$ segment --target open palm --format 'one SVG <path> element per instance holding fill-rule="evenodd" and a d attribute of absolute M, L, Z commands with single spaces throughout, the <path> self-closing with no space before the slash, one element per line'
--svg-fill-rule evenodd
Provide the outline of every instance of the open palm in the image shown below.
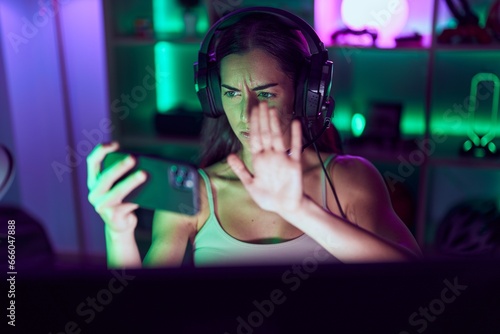
<path fill-rule="evenodd" d="M 276 109 L 268 107 L 267 103 L 260 103 L 252 112 L 250 122 L 250 147 L 253 170 L 253 176 L 248 170 L 242 161 L 234 154 L 228 157 L 228 163 L 239 178 L 252 198 L 262 209 L 280 214 L 295 209 L 303 199 L 302 170 L 300 157 L 301 153 L 301 129 L 299 121 L 293 121 L 291 135 L 292 136 L 290 154 L 287 153 L 282 132 L 280 127 Z"/>

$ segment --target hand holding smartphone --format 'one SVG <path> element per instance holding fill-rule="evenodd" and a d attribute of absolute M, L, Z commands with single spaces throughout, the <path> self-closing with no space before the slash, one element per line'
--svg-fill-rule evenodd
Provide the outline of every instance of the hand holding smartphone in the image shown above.
<path fill-rule="evenodd" d="M 117 183 L 129 175 L 138 170 L 142 170 L 146 172 L 147 176 L 147 180 L 124 198 L 124 202 L 136 203 L 141 207 L 146 209 L 170 211 L 190 215 L 194 215 L 198 213 L 199 209 L 199 176 L 197 168 L 187 163 L 162 158 L 150 155 L 146 155 L 122 151 L 108 153 L 102 163 L 102 170 L 106 169 L 130 155 L 134 156 L 136 164 L 130 171 L 117 181 Z"/>

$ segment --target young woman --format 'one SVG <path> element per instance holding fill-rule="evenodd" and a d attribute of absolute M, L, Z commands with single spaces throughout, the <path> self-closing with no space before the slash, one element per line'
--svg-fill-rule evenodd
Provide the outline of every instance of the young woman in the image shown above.
<path fill-rule="evenodd" d="M 202 138 L 203 150 L 200 191 L 201 210 L 195 217 L 164 211 L 155 212 L 150 249 L 142 263 L 134 236 L 137 219 L 133 212 L 138 205 L 123 202 L 123 198 L 147 178 L 140 170 L 111 189 L 112 184 L 135 165 L 131 157 L 102 173 L 99 166 L 105 155 L 119 148 L 117 143 L 97 146 L 88 158 L 88 174 L 89 200 L 104 220 L 109 265 L 113 267 L 176 266 L 181 265 L 188 242 L 193 242 L 194 265 L 254 265 L 300 263 L 312 258 L 319 262 L 404 261 L 420 257 L 420 250 L 412 235 L 394 212 L 382 177 L 374 167 L 363 158 L 338 154 L 328 132 L 318 142 L 320 154 L 335 188 L 338 200 L 326 181 L 316 152 L 311 148 L 302 149 L 303 129 L 294 110 L 295 92 L 299 72 L 310 52 L 300 34 L 267 13 L 258 13 L 246 16 L 226 29 L 220 36 L 215 50 L 219 72 L 222 104 L 225 116 L 207 120 Z"/>

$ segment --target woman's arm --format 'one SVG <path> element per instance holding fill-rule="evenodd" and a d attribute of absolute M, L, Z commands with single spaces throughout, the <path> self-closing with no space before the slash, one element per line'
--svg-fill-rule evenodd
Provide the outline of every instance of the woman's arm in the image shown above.
<path fill-rule="evenodd" d="M 152 240 L 151 245 L 144 259 L 143 263 L 144 267 L 179 267 L 182 263 L 188 241 L 193 238 L 196 233 L 196 225 L 197 221 L 196 216 L 188 216 L 172 212 L 162 211 L 156 211 L 153 219 L 152 236 Z"/>
<path fill-rule="evenodd" d="M 142 171 L 136 172 L 113 186 L 121 177 L 135 165 L 135 161 L 131 156 L 104 171 L 101 171 L 101 164 L 106 155 L 119 149 L 119 144 L 115 142 L 108 145 L 97 145 L 87 158 L 87 183 L 89 190 L 88 199 L 105 223 L 105 234 L 108 268 L 137 268 L 142 266 L 140 253 L 135 238 L 135 230 L 138 219 L 134 212 L 138 208 L 138 204 L 122 202 L 126 196 L 146 180 L 146 174 Z M 179 266 L 182 262 L 188 240 L 196 234 L 198 221 L 201 215 L 207 216 L 207 201 L 204 183 L 200 181 L 200 195 L 201 209 L 199 215 L 191 216 L 165 211 L 156 211 L 153 222 L 152 237 L 152 243 L 144 262 L 144 266 Z"/>
<path fill-rule="evenodd" d="M 384 183 L 378 171 L 370 164 L 361 158 L 353 159 L 341 169 L 342 173 L 334 177 L 337 187 L 347 190 L 347 207 L 348 215 L 357 225 L 346 222 L 330 213 L 325 211 L 306 196 L 303 191 L 301 156 L 302 136 L 299 121 L 292 122 L 290 157 L 285 153 L 286 149 L 280 127 L 276 110 L 268 107 L 264 102 L 252 109 L 250 145 L 253 175 L 236 155 L 229 155 L 227 162 L 242 182 L 254 201 L 262 208 L 278 214 L 310 236 L 334 255 L 342 261 L 384 261 L 405 260 L 418 258 L 419 250 L 417 245 L 410 233 L 395 214 L 392 209 Z"/>
<path fill-rule="evenodd" d="M 105 235 L 108 267 L 140 267 L 141 263 L 139 251 L 135 242 L 134 233 L 137 223 L 137 218 L 133 211 L 138 208 L 138 204 L 122 202 L 124 198 L 134 189 L 146 180 L 146 176 L 141 170 L 128 176 L 117 184 L 113 186 L 119 179 L 135 165 L 135 160 L 130 156 L 106 170 L 101 172 L 101 164 L 106 155 L 119 149 L 119 144 L 115 142 L 107 145 L 98 144 L 87 158 L 87 185 L 89 189 L 88 199 L 105 223 Z"/>
<path fill-rule="evenodd" d="M 178 213 L 165 211 L 155 211 L 152 228 L 152 240 L 151 245 L 143 261 L 144 267 L 179 267 L 182 263 L 188 242 L 193 240 L 202 223 L 205 222 L 209 214 L 209 207 L 205 181 L 200 177 L 199 190 L 200 211 L 195 216 L 190 216 Z"/>
<path fill-rule="evenodd" d="M 116 232 L 110 229 L 108 225 L 105 225 L 105 235 L 107 259 L 108 268 L 140 268 L 142 265 L 139 250 L 135 240 L 134 231 Z"/>
<path fill-rule="evenodd" d="M 383 179 L 377 170 L 367 160 L 357 157 L 339 157 L 330 169 L 334 184 L 341 189 L 349 222 L 327 212 L 306 196 L 297 209 L 279 213 L 282 217 L 310 236 L 341 261 L 349 262 L 356 261 L 401 261 L 418 259 L 421 254 L 418 245 L 410 232 L 394 212 Z M 337 206 L 334 197 L 330 196 L 328 204 L 331 207 Z"/>

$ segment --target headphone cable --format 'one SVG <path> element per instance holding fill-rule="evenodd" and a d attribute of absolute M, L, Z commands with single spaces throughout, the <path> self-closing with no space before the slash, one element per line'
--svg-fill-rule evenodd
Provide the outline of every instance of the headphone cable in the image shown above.
<path fill-rule="evenodd" d="M 308 124 L 308 130 L 310 138 L 312 138 L 309 143 L 303 146 L 303 150 L 312 144 L 316 152 L 322 168 L 323 172 L 327 179 L 330 187 L 334 195 L 340 213 L 342 217 L 336 216 L 344 221 L 348 221 L 346 215 L 341 207 L 339 199 L 328 172 L 327 172 L 326 168 L 322 159 L 318 148 L 315 142 L 326 130 L 330 125 L 330 121 L 326 120 L 322 129 L 319 134 L 314 137 L 313 138 L 311 126 L 312 124 L 310 121 Z"/>

